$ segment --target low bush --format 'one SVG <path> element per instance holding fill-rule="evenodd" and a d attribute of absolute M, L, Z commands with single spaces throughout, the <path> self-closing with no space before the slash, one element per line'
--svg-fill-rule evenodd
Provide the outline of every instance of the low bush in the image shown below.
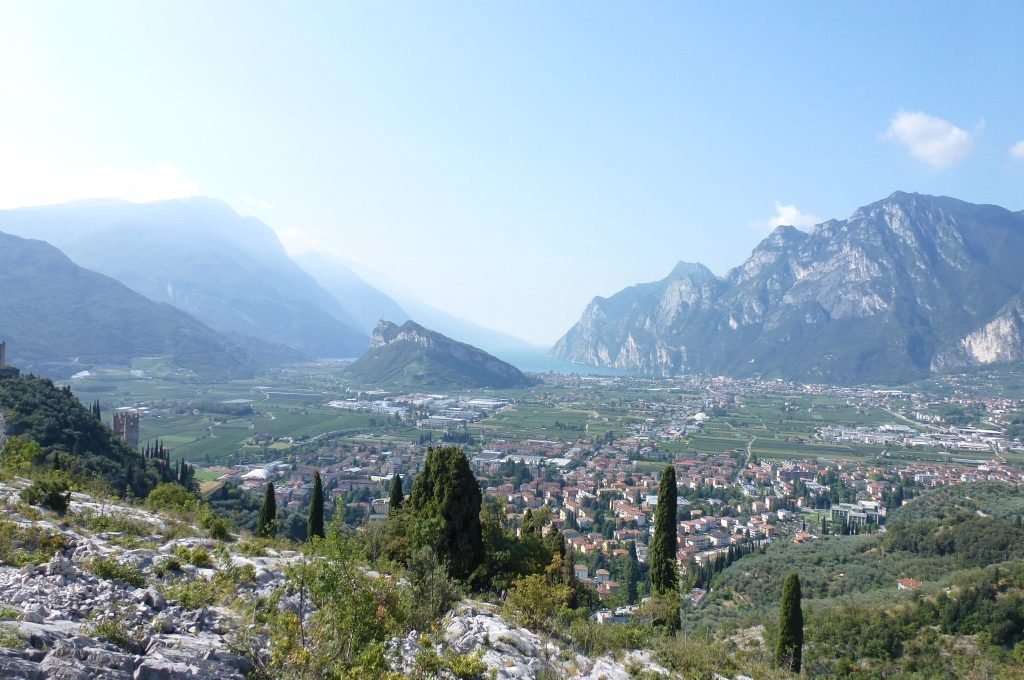
<path fill-rule="evenodd" d="M 223 518 L 219 516 L 208 506 L 204 506 L 199 517 L 199 524 L 202 529 L 206 530 L 209 537 L 215 540 L 229 542 L 234 540 L 229 523 Z"/>
<path fill-rule="evenodd" d="M 154 564 L 153 569 L 153 574 L 158 578 L 163 578 L 173 572 L 181 572 L 181 561 L 175 556 L 171 555 L 164 558 Z"/>
<path fill-rule="evenodd" d="M 63 474 L 55 472 L 38 477 L 31 485 L 20 492 L 21 500 L 30 505 L 39 505 L 50 509 L 62 515 L 67 511 L 71 501 L 70 485 L 67 479 Z"/>
<path fill-rule="evenodd" d="M 145 579 L 141 571 L 137 566 L 120 562 L 115 559 L 95 555 L 86 562 L 86 568 L 98 577 L 109 580 L 121 580 L 137 588 L 145 585 Z"/>
<path fill-rule="evenodd" d="M 141 639 L 132 634 L 127 627 L 119 617 L 96 621 L 86 625 L 84 632 L 91 637 L 107 641 L 115 645 L 130 654 L 138 654 L 142 653 Z"/>
<path fill-rule="evenodd" d="M 220 570 L 209 580 L 200 578 L 176 581 L 162 590 L 167 599 L 176 601 L 180 605 L 188 609 L 197 609 L 214 605 L 228 605 L 235 601 L 240 587 L 255 584 L 255 571 L 251 564 L 238 567 L 230 567 Z"/>
<path fill-rule="evenodd" d="M 176 483 L 163 483 L 155 487 L 146 498 L 145 504 L 147 508 L 155 512 L 162 512 L 178 516 L 190 514 L 200 510 L 200 501 L 195 494 Z"/>
<path fill-rule="evenodd" d="M 137 537 L 149 536 L 155 533 L 154 527 L 146 522 L 132 518 L 122 513 L 114 513 L 94 514 L 88 511 L 80 514 L 75 518 L 75 523 L 96 533 L 109 532 L 115 532 Z"/>
<path fill-rule="evenodd" d="M 421 648 L 414 661 L 411 676 L 412 680 L 425 680 L 441 677 L 452 677 L 462 680 L 480 680 L 491 676 L 487 673 L 488 667 L 482 659 L 482 651 L 478 650 L 472 654 L 461 654 L 449 649 L 444 649 L 441 654 L 437 653 L 429 640 L 424 640 Z"/>
<path fill-rule="evenodd" d="M 17 649 L 21 649 L 25 647 L 28 641 L 14 626 L 7 624 L 0 624 L 0 648 Z"/>
<path fill-rule="evenodd" d="M 42 564 L 48 562 L 56 552 L 61 551 L 68 545 L 61 534 L 51 532 L 44 528 L 36 526 L 21 526 L 12 521 L 0 518 L 0 563 L 21 567 L 27 564 Z"/>
<path fill-rule="evenodd" d="M 173 555 L 182 563 L 186 564 L 190 564 L 200 568 L 209 568 L 214 566 L 210 555 L 206 548 L 199 546 L 192 548 L 184 546 L 176 546 L 173 551 Z"/>

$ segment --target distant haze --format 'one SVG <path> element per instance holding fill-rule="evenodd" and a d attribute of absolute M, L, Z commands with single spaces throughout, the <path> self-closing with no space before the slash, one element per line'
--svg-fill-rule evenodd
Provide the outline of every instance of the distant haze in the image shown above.
<path fill-rule="evenodd" d="M 1024 81 L 1024 3 L 979 3 L 939 6 L 929 2 L 730 5 L 719 3 L 664 3 L 634 7 L 580 3 L 287 3 L 193 2 L 168 3 L 6 3 L 0 19 L 0 209 L 99 197 L 146 201 L 197 195 L 216 197 L 272 226 L 292 254 L 314 248 L 383 273 L 431 307 L 538 344 L 549 345 L 569 328 L 594 295 L 609 295 L 635 282 L 659 280 L 680 260 L 703 263 L 719 276 L 738 262 L 778 223 L 805 228 L 821 219 L 848 217 L 856 206 L 903 189 L 1020 209 L 1024 174 L 1019 84 Z"/>

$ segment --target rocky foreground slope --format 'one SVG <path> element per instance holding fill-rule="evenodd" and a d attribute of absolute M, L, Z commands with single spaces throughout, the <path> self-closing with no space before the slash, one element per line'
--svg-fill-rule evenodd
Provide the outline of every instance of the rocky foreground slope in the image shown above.
<path fill-rule="evenodd" d="M 0 555 L 0 678 L 82 680 L 97 678 L 148 680 L 242 679 L 258 675 L 263 641 L 248 635 L 240 607 L 218 605 L 200 585 L 234 588 L 243 603 L 285 587 L 285 566 L 301 557 L 299 552 L 267 549 L 255 556 L 240 543 L 218 545 L 213 540 L 180 535 L 188 532 L 173 521 L 139 508 L 104 502 L 75 493 L 68 516 L 62 519 L 18 503 L 19 483 L 0 484 L 0 504 L 4 509 L 0 538 L 7 542 Z M 480 652 L 491 676 L 503 680 L 543 676 L 587 680 L 627 680 L 643 670 L 649 676 L 676 677 L 653 661 L 645 651 L 590 659 L 505 620 L 486 604 L 468 601 L 449 614 L 433 637 L 412 633 L 387 645 L 395 672 L 408 674 L 423 645 L 465 653 Z M 11 536 L 51 536 L 35 547 L 58 546 L 49 557 L 26 558 L 40 553 L 12 552 Z M 281 606 L 297 608 L 297 596 L 285 593 Z M 120 525 L 132 531 L 101 530 Z M 10 564 L 17 560 L 27 560 L 21 567 Z M 205 565 L 188 564 L 188 558 Z"/>

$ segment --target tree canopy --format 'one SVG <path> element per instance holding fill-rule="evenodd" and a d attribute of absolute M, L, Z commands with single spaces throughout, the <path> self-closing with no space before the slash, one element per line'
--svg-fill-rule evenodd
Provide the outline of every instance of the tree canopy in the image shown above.
<path fill-rule="evenodd" d="M 465 581 L 483 561 L 484 553 L 480 515 L 482 496 L 478 483 L 470 468 L 468 460 L 461 449 L 453 446 L 443 446 L 428 450 L 422 473 L 416 477 L 410 501 L 414 514 L 423 519 L 439 519 L 444 523 L 434 546 L 439 558 L 448 564 L 449 574 Z"/>

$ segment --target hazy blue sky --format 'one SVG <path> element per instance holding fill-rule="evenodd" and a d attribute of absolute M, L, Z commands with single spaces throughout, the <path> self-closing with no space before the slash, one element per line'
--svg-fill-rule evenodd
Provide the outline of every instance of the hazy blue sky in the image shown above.
<path fill-rule="evenodd" d="M 217 197 L 273 226 L 289 248 L 323 247 L 384 273 L 436 306 L 535 342 L 550 343 L 569 327 L 589 300 L 635 282 L 662 278 L 678 260 L 701 261 L 720 274 L 740 263 L 773 223 L 840 217 L 899 188 L 1024 209 L 1024 3 L 593 3 L 338 3 L 176 2 L 0 2 L 0 208 L 104 195 L 143 200 L 199 193 Z"/>

